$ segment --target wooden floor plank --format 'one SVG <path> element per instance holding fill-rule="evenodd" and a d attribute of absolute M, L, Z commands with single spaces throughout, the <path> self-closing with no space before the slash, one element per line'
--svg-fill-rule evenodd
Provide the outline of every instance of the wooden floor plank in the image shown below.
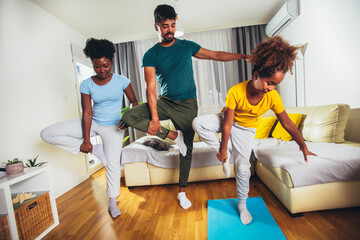
<path fill-rule="evenodd" d="M 178 185 L 170 185 L 138 187 L 130 190 L 123 183 L 120 190 L 121 194 L 118 198 L 118 205 L 122 213 L 118 218 L 112 219 L 107 210 L 108 200 L 105 194 L 106 183 L 105 170 L 100 170 L 90 178 L 60 197 L 56 200 L 60 219 L 60 224 L 43 239 L 99 239 L 103 240 L 114 239 L 195 239 L 200 240 L 207 239 L 207 200 L 213 199 L 236 198 L 236 187 L 234 179 L 201 182 L 189 184 L 187 188 L 187 196 L 192 202 L 192 207 L 184 211 L 180 206 L 176 198 Z M 336 239 L 347 240 L 360 239 L 360 207 L 355 208 L 339 209 L 306 213 L 301 217 L 295 218 L 291 217 L 286 209 L 281 203 L 257 177 L 251 177 L 249 197 L 262 197 L 272 215 L 287 239 Z"/>

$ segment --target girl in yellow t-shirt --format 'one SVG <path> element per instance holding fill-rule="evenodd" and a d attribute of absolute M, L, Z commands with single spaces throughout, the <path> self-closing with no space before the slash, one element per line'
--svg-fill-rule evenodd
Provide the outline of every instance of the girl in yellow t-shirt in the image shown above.
<path fill-rule="evenodd" d="M 232 148 L 232 153 L 234 160 L 234 169 L 236 181 L 238 204 L 241 222 L 246 225 L 252 221 L 252 217 L 246 206 L 246 199 L 248 198 L 250 173 L 250 164 L 249 160 L 254 143 L 255 130 L 258 119 L 258 117 L 270 109 L 274 112 L 282 125 L 295 140 L 303 153 L 305 162 L 307 162 L 307 155 L 314 155 L 308 149 L 300 133 L 285 111 L 281 98 L 275 88 L 283 79 L 286 72 L 291 71 L 296 55 L 297 48 L 291 45 L 279 37 L 272 37 L 259 44 L 252 53 L 253 55 L 251 61 L 254 65 L 252 73 L 254 79 L 237 84 L 228 91 L 226 102 L 226 106 L 221 113 L 196 117 L 193 121 L 193 128 L 207 144 L 218 152 L 217 157 L 223 164 L 223 170 L 227 177 L 231 176 L 229 164 L 230 152 L 227 145 Z M 222 138 L 220 142 L 213 132 L 222 132 Z"/>

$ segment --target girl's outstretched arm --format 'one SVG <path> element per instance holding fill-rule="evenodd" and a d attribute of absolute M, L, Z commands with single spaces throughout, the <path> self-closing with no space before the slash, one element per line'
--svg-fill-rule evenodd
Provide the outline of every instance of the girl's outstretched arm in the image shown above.
<path fill-rule="evenodd" d="M 284 128 L 293 138 L 299 146 L 301 151 L 303 152 L 305 162 L 307 162 L 308 161 L 307 156 L 310 155 L 316 155 L 308 150 L 307 146 L 304 141 L 301 134 L 295 125 L 292 121 L 288 116 L 285 110 L 281 113 L 276 115 L 279 120 L 281 124 Z"/>

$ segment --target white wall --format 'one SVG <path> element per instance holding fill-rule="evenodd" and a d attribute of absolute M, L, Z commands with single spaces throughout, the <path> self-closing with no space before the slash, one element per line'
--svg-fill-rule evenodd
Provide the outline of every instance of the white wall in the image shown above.
<path fill-rule="evenodd" d="M 17 157 L 24 159 L 32 158 L 39 154 L 38 161 L 46 161 L 51 164 L 52 176 L 56 196 L 60 195 L 82 181 L 88 178 L 84 154 L 79 154 L 75 157 L 68 153 L 42 141 L 39 134 L 44 127 L 59 121 L 78 117 L 77 107 L 76 92 L 74 85 L 74 76 L 70 46 L 71 41 L 80 46 L 84 46 L 86 38 L 73 30 L 28 0 L 0 0 L 0 70 L 1 74 L 0 85 L 0 106 L 1 111 L 0 124 L 1 128 L 0 149 L 0 162 Z"/>
<path fill-rule="evenodd" d="M 305 83 L 306 105 L 311 106 L 336 103 L 345 103 L 349 104 L 351 108 L 360 108 L 360 76 L 359 72 L 360 64 L 360 33 L 359 29 L 360 23 L 360 0 L 301 0 L 301 13 L 280 35 L 293 44 L 300 44 L 309 43 L 305 56 Z M 280 88 L 280 92 L 285 90 Z"/>

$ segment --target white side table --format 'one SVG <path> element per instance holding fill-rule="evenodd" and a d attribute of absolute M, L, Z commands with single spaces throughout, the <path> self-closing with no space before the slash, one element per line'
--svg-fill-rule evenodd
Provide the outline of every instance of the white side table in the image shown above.
<path fill-rule="evenodd" d="M 25 168 L 23 172 L 18 174 L 12 175 L 8 175 L 4 172 L 0 172 L 0 214 L 4 214 L 8 216 L 7 217 L 10 233 L 11 239 L 19 239 L 17 229 L 15 216 L 13 207 L 11 195 L 13 193 L 28 192 L 48 191 L 49 195 L 52 212 L 54 220 L 54 224 L 53 224 L 35 239 L 40 239 L 43 237 L 59 224 L 58 214 L 55 200 L 53 187 L 50 175 L 50 168 L 47 164 L 40 167 L 29 168 Z"/>

